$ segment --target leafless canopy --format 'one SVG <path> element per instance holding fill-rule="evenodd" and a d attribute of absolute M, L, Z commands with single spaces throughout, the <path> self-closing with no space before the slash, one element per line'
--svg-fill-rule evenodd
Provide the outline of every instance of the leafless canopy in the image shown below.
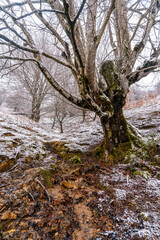
<path fill-rule="evenodd" d="M 100 117 L 113 115 L 113 93 L 108 94 L 103 92 L 98 83 L 99 77 L 98 69 L 101 64 L 101 69 L 104 62 L 108 60 L 113 62 L 113 67 L 114 77 L 110 77 L 110 80 L 106 79 L 106 84 L 110 90 L 116 79 L 119 88 L 123 91 L 125 97 L 131 85 L 159 68 L 160 62 L 159 58 L 160 52 L 160 17 L 159 13 L 160 7 L 160 0 L 133 0 L 129 1 L 123 0 L 45 0 L 38 1 L 34 0 L 24 0 L 20 1 L 8 0 L 1 0 L 0 7 L 0 49 L 1 69 L 4 69 L 11 65 L 15 66 L 20 63 L 28 61 L 32 61 L 40 70 L 53 87 L 69 101 L 78 106 L 95 111 Z M 80 97 L 78 98 L 70 93 L 60 85 L 46 65 L 46 58 L 70 69 L 79 88 Z M 39 37 L 46 33 L 47 39 L 45 48 L 39 47 Z"/>

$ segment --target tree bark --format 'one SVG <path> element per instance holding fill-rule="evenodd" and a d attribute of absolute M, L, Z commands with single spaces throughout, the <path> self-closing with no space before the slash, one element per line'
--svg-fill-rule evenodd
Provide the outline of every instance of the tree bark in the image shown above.
<path fill-rule="evenodd" d="M 39 122 L 40 118 L 40 104 L 36 103 L 35 102 L 34 100 L 32 103 L 32 108 L 31 119 L 37 122 Z"/>
<path fill-rule="evenodd" d="M 60 132 L 63 133 L 63 122 L 61 121 L 59 121 L 60 127 Z"/>
<path fill-rule="evenodd" d="M 104 143 L 105 149 L 107 149 L 109 153 L 112 153 L 115 147 L 116 149 L 119 145 L 120 144 L 126 143 L 130 143 L 130 138 L 126 120 L 123 114 L 122 109 L 117 110 L 119 111 L 115 111 L 114 115 L 110 118 L 106 118 L 106 117 L 101 118 L 101 124 L 103 129 L 104 135 Z"/>

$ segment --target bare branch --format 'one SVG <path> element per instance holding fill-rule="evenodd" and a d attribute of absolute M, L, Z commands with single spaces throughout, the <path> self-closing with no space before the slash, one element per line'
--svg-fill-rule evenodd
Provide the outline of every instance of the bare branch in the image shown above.
<path fill-rule="evenodd" d="M 19 7 L 26 5 L 27 3 L 27 1 L 23 1 L 25 2 L 16 2 L 9 4 L 3 7 L 6 9 L 9 9 L 17 6 L 21 6 Z M 33 4 L 39 4 L 39 1 L 32 1 Z M 42 3 L 43 1 L 43 3 L 46 1 L 41 0 Z"/>
<path fill-rule="evenodd" d="M 5 36 L 1 34 L 0 33 L 0 38 L 9 43 L 17 48 L 22 50 L 25 51 L 32 53 L 36 55 L 37 54 L 42 55 L 53 60 L 62 65 L 69 68 L 75 72 L 76 74 L 77 72 L 77 71 L 72 65 L 68 64 L 64 63 L 66 62 L 61 61 L 58 59 L 44 52 L 41 52 L 35 49 L 26 48 L 26 47 L 20 45 L 9 39 Z"/>
<path fill-rule="evenodd" d="M 106 17 L 102 26 L 97 37 L 96 42 L 97 48 L 99 44 L 103 34 L 105 30 L 106 26 L 109 21 L 110 17 L 115 6 L 115 1 L 117 0 L 112 0 L 111 4 L 108 10 Z"/>
<path fill-rule="evenodd" d="M 31 1 L 29 0 L 27 0 L 27 2 L 31 9 L 36 15 L 43 23 L 52 33 L 55 37 L 56 35 L 56 38 L 59 40 L 63 47 L 66 47 L 66 43 L 60 36 L 57 32 L 51 25 L 50 23 L 45 20 L 39 10 L 38 12 L 34 7 Z"/>
<path fill-rule="evenodd" d="M 83 9 L 86 2 L 86 0 L 83 0 L 78 12 L 76 16 L 73 21 L 73 24 L 75 24 L 79 17 Z"/>
<path fill-rule="evenodd" d="M 83 61 L 77 45 L 74 32 L 74 26 L 73 22 L 70 17 L 69 12 L 69 6 L 67 2 L 65 1 L 67 0 L 63 0 L 65 15 L 70 29 L 71 30 L 67 31 L 68 38 L 69 37 L 72 44 L 73 49 L 75 54 L 75 56 L 77 56 L 79 62 L 82 69 L 84 68 L 83 63 Z"/>
<path fill-rule="evenodd" d="M 138 29 L 140 26 L 140 24 L 145 17 L 146 19 L 146 17 L 150 10 L 150 8 L 148 8 L 144 14 L 140 16 L 142 17 L 139 18 L 138 24 L 137 22 L 136 27 L 131 38 L 130 37 L 130 41 L 131 43 L 134 38 L 136 34 Z"/>
<path fill-rule="evenodd" d="M 151 7 L 150 5 L 150 10 L 148 20 L 144 31 L 143 34 L 141 41 L 137 44 L 136 45 L 133 50 L 132 55 L 132 63 L 134 66 L 134 64 L 136 60 L 139 55 L 143 50 L 149 37 L 150 33 L 155 21 L 155 19 L 159 10 L 159 7 L 157 7 L 157 2 L 154 0 L 152 0 Z"/>
<path fill-rule="evenodd" d="M 133 72 L 128 76 L 127 77 L 129 81 L 129 85 L 133 85 L 132 84 L 137 82 L 141 79 L 145 77 L 156 69 L 160 67 L 160 60 L 154 60 L 156 61 L 151 60 L 153 61 L 148 61 L 144 62 L 143 66 L 136 68 L 138 69 L 134 72 Z"/>
<path fill-rule="evenodd" d="M 40 183 L 39 184 L 44 190 L 48 198 L 49 204 L 51 203 L 51 198 L 48 192 L 44 186 L 38 179 L 39 178 L 35 178 L 36 182 Z"/>
<path fill-rule="evenodd" d="M 22 37 L 15 29 L 11 28 L 8 24 L 4 19 L 0 18 L 0 21 L 4 22 L 5 26 L 6 24 L 6 29 L 8 29 L 14 33 L 16 35 L 23 41 L 27 43 L 27 40 Z M 4 29 L 5 29 L 5 28 L 4 27 Z"/>
<path fill-rule="evenodd" d="M 27 17 L 37 13 L 41 15 L 42 15 L 42 13 L 46 12 L 50 12 L 64 15 L 64 13 L 60 11 L 56 10 L 50 10 L 45 9 L 41 10 L 36 10 L 32 12 L 28 13 L 17 18 L 14 19 L 17 21 L 19 20 Z"/>

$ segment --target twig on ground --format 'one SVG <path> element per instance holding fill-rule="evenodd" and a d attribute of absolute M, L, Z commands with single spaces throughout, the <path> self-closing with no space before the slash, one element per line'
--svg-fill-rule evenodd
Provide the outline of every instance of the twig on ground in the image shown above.
<path fill-rule="evenodd" d="M 44 190 L 48 198 L 49 202 L 50 205 L 51 199 L 51 198 L 48 192 L 44 186 L 38 179 L 39 178 L 35 178 L 36 182 L 40 183 L 39 184 Z"/>
<path fill-rule="evenodd" d="M 35 201 L 35 200 L 32 194 L 28 191 L 26 191 L 33 201 L 34 203 Z"/>

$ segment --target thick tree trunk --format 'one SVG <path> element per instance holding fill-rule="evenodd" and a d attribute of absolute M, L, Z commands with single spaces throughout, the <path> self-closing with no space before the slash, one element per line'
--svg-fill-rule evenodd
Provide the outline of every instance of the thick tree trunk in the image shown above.
<path fill-rule="evenodd" d="M 104 133 L 104 143 L 105 149 L 109 152 L 107 153 L 112 153 L 114 149 L 118 147 L 120 145 L 118 144 L 130 143 L 130 135 L 128 129 L 127 122 L 123 114 L 122 109 L 117 110 L 119 111 L 115 111 L 114 115 L 110 118 L 101 118 L 101 123 Z"/>

